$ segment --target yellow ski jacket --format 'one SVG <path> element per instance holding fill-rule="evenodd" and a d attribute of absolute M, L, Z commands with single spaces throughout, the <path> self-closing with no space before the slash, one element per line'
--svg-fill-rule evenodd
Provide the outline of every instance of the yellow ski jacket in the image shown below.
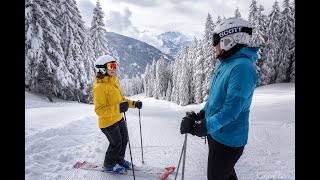
<path fill-rule="evenodd" d="M 122 119 L 122 113 L 120 113 L 120 103 L 123 101 L 127 101 L 129 104 L 129 108 L 135 108 L 135 101 L 132 101 L 123 97 L 121 88 L 119 83 L 116 77 L 114 76 L 105 76 L 104 78 L 100 79 L 96 77 L 95 79 L 93 91 L 94 101 L 94 110 L 95 112 L 98 116 L 98 120 L 99 128 L 105 128 L 110 126 L 114 124 Z"/>

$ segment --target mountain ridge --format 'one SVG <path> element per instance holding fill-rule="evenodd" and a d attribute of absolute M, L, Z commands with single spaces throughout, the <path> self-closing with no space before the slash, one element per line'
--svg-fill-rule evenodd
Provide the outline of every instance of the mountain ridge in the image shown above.
<path fill-rule="evenodd" d="M 107 32 L 107 37 L 109 41 L 109 46 L 118 53 L 119 61 L 119 70 L 120 78 L 131 78 L 136 76 L 136 75 L 140 76 L 145 72 L 145 68 L 147 64 L 152 64 L 152 60 L 158 60 L 162 57 L 166 62 L 170 62 L 175 59 L 171 56 L 164 53 L 155 47 L 145 42 L 129 37 L 112 32 Z"/>

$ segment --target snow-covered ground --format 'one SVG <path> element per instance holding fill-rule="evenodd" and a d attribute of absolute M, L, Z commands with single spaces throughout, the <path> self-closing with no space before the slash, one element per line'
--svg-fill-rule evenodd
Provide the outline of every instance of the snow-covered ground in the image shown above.
<path fill-rule="evenodd" d="M 114 175 L 77 169 L 73 169 L 72 165 L 78 160 L 87 160 L 93 162 L 102 163 L 108 144 L 108 140 L 98 127 L 97 118 L 92 105 L 71 102 L 55 99 L 53 103 L 49 102 L 47 98 L 25 92 L 25 180 L 52 180 L 59 179 L 68 180 L 72 179 L 76 180 L 93 179 L 91 180 L 107 179 L 111 180 L 116 179 L 124 180 L 131 179 L 134 177 Z M 282 83 L 264 86 L 256 88 L 251 108 L 249 140 L 241 157 L 235 167 L 240 180 L 257 179 L 295 179 L 295 83 Z M 127 97 L 132 100 L 140 100 L 144 103 L 141 112 L 141 121 L 144 157 L 145 164 L 160 167 L 171 165 L 177 166 L 179 160 L 184 137 L 179 131 L 181 120 L 186 111 L 193 110 L 197 112 L 203 107 L 204 103 L 197 105 L 180 106 L 171 102 L 145 97 L 143 94 Z M 204 140 L 195 136 L 188 135 L 185 171 L 185 179 L 200 180 L 206 180 L 207 159 L 208 147 Z M 129 109 L 126 114 L 133 161 L 136 165 L 141 164 L 140 130 L 138 109 Z M 127 145 L 126 159 L 130 160 L 129 148 Z M 174 179 L 174 176 L 169 176 L 169 179 Z"/>

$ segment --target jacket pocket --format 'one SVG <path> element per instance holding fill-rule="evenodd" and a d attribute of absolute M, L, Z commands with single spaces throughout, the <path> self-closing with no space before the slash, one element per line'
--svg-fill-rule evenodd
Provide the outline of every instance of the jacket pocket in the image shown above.
<path fill-rule="evenodd" d="M 222 126 L 220 129 L 220 133 L 222 133 Z"/>

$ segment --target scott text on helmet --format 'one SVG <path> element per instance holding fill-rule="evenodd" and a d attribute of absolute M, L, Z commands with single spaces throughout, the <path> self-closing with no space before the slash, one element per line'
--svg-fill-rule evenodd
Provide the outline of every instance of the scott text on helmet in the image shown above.
<path fill-rule="evenodd" d="M 231 34 L 241 32 L 242 27 L 234 27 L 223 31 L 219 33 L 220 38 L 224 38 L 223 37 L 228 35 Z"/>

